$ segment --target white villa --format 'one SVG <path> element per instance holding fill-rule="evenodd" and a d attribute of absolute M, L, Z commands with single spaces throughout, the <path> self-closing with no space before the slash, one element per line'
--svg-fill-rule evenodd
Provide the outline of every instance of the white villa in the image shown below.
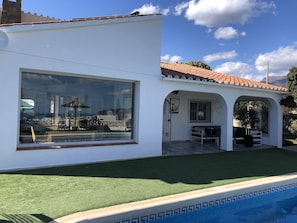
<path fill-rule="evenodd" d="M 0 24 L 0 73 L 3 79 L 0 83 L 1 147 L 0 170 L 6 170 L 64 165 L 161 156 L 164 142 L 187 141 L 192 140 L 192 126 L 215 126 L 220 128 L 218 145 L 221 150 L 232 151 L 234 147 L 233 125 L 235 104 L 240 100 L 247 101 L 260 101 L 266 107 L 262 117 L 262 123 L 257 126 L 262 133 L 260 142 L 273 147 L 282 148 L 282 109 L 279 102 L 283 94 L 287 94 L 287 89 L 187 65 L 179 63 L 160 63 L 162 14 L 143 15 L 130 15 L 77 19 L 62 21 L 58 20 L 24 21 Z"/>

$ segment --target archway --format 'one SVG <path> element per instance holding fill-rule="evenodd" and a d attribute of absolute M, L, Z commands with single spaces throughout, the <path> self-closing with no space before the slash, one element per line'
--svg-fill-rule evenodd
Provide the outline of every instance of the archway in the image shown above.
<path fill-rule="evenodd" d="M 226 125 L 224 123 L 226 111 L 226 104 L 222 96 L 214 93 L 210 93 L 181 90 L 174 90 L 168 94 L 164 100 L 163 107 L 163 126 L 162 137 L 163 149 L 169 144 L 181 142 L 192 142 L 192 136 L 191 132 L 193 126 L 199 126 L 203 127 L 207 126 L 212 127 L 226 128 Z M 220 149 L 220 145 L 219 148 L 214 142 L 213 146 L 217 148 L 215 149 Z M 197 144 L 198 147 L 201 144 Z"/>
<path fill-rule="evenodd" d="M 282 119 L 278 118 L 282 115 L 281 107 L 275 100 L 271 98 L 267 98 L 246 96 L 240 96 L 236 101 L 234 105 L 233 131 L 233 138 L 240 138 L 243 136 L 239 136 L 238 129 L 243 128 L 246 130 L 240 132 L 248 135 L 250 130 L 257 130 L 261 132 L 262 136 L 262 144 L 269 146 L 274 146 L 281 147 L 282 136 L 281 132 L 282 124 Z"/>

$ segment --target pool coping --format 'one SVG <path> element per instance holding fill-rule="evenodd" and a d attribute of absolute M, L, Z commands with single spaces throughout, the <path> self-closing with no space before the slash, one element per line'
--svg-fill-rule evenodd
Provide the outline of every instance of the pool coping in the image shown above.
<path fill-rule="evenodd" d="M 102 208 L 80 212 L 59 218 L 50 222 L 53 223 L 112 223 L 130 223 L 147 222 L 154 219 L 163 218 L 167 216 L 175 215 L 214 206 L 238 200 L 252 197 L 288 188 L 289 187 L 297 187 L 297 173 L 288 174 L 277 176 L 273 176 L 235 183 L 231 184 L 203 189 L 182 193 L 145 200 L 128 203 Z"/>

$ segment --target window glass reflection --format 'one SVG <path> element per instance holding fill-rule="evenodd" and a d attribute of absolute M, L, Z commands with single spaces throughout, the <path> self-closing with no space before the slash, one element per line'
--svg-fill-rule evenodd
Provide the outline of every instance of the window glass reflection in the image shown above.
<path fill-rule="evenodd" d="M 28 72 L 22 72 L 21 83 L 20 114 L 20 144 L 37 143 L 58 143 L 96 141 L 125 140 L 129 140 L 133 139 L 133 111 L 134 83 L 128 82 L 90 78 L 57 75 Z"/>
<path fill-rule="evenodd" d="M 190 104 L 190 122 L 196 122 L 207 123 L 211 122 L 211 102 L 193 101 L 191 101 Z"/>

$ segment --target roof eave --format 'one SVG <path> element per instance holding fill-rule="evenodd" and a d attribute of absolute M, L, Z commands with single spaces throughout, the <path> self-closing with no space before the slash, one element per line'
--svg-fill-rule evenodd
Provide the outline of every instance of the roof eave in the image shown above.
<path fill-rule="evenodd" d="M 282 94 L 288 94 L 288 91 L 275 90 L 263 88 L 253 87 L 244 86 L 240 85 L 227 84 L 223 82 L 221 83 L 202 80 L 201 81 L 197 79 L 195 80 L 184 79 L 178 78 L 173 78 L 162 75 L 162 79 L 166 81 L 175 81 L 187 83 L 193 83 L 198 84 L 215 86 L 226 87 L 231 88 L 229 87 L 240 89 L 256 90 L 257 91 L 273 93 Z"/>

